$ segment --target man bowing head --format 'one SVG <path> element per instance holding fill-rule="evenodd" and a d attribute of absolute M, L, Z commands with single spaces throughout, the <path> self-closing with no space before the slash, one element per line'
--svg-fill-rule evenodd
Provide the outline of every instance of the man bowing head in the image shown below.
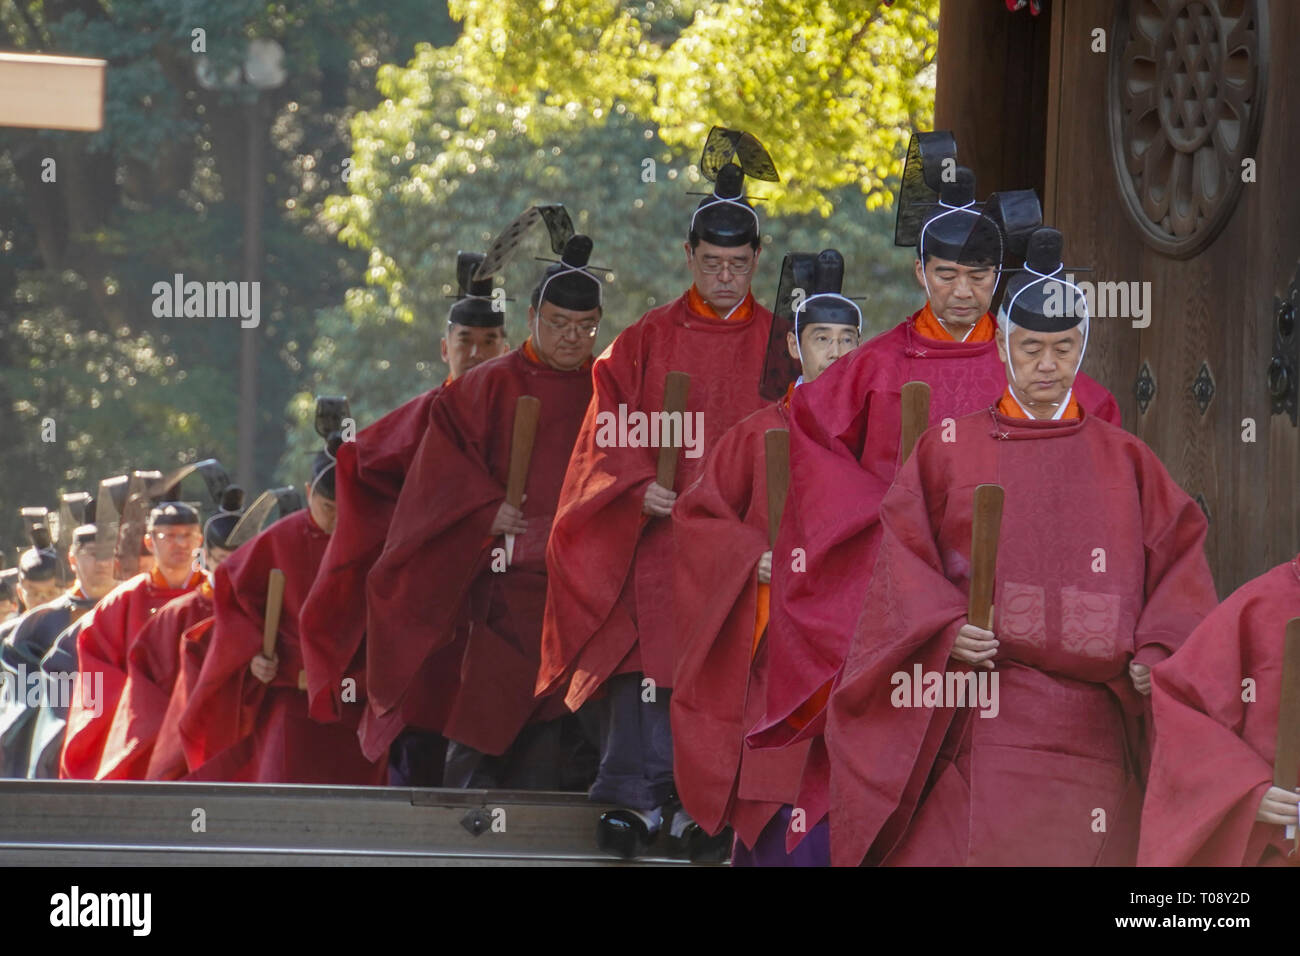
<path fill-rule="evenodd" d="M 549 268 L 533 291 L 529 313 L 530 336 L 519 349 L 486 363 L 447 386 L 430 415 L 428 427 L 402 488 L 385 548 L 366 582 L 369 616 L 367 652 L 368 714 L 362 728 L 363 747 L 377 757 L 404 728 L 416 726 L 448 739 L 443 785 L 453 787 L 532 789 L 585 788 L 591 780 L 572 773 L 563 738 L 576 722 L 555 692 L 538 701 L 534 695 L 547 590 L 546 545 L 569 458 L 591 398 L 591 356 L 602 313 L 602 285 L 587 266 L 593 242 L 577 234 L 564 244 L 561 261 Z M 523 479 L 518 499 L 510 499 L 511 472 Z M 512 440 L 532 432 L 530 454 Z"/>
<path fill-rule="evenodd" d="M 1041 228 L 1030 238 L 1025 270 L 1013 277 L 998 316 L 1000 349 L 1007 359 L 1005 392 L 996 405 L 924 432 L 881 504 L 882 539 L 874 572 L 843 671 L 829 699 L 826 738 L 831 764 L 831 852 L 836 864 L 943 865 L 1131 865 L 1135 860 L 1149 706 L 1149 667 L 1176 651 L 1217 600 L 1204 553 L 1205 516 L 1142 441 L 1090 414 L 1072 394 L 1087 341 L 1088 311 L 1077 288 L 1061 280 L 1061 233 Z M 999 484 L 1005 496 L 997 549 L 992 620 L 967 621 L 973 566 L 976 487 Z"/>

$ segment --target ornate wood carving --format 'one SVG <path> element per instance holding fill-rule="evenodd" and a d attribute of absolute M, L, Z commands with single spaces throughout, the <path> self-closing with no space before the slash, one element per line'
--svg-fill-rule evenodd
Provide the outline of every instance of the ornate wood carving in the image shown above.
<path fill-rule="evenodd" d="M 1148 244 L 1166 255 L 1186 259 L 1208 246 L 1230 218 L 1243 186 L 1243 160 L 1253 159 L 1262 119 L 1267 80 L 1267 0 L 1125 0 L 1119 3 L 1111 36 L 1108 102 L 1111 153 L 1125 210 Z"/>

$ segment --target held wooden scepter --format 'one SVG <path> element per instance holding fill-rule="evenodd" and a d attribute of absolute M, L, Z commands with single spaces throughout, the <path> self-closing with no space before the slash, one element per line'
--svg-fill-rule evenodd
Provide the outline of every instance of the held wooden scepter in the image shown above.
<path fill-rule="evenodd" d="M 970 584 L 967 619 L 972 625 L 988 630 L 992 629 L 992 605 L 996 567 L 996 561 L 1004 499 L 1004 489 L 998 484 L 981 484 L 975 489 L 973 507 Z"/>
<path fill-rule="evenodd" d="M 1300 773 L 1300 617 L 1288 621 L 1284 637 L 1282 677 L 1277 728 L 1273 784 L 1278 787 L 1294 793 Z M 1287 826 L 1287 837 L 1293 841 L 1293 862 L 1300 861 L 1300 827 L 1293 823 Z"/>
<path fill-rule="evenodd" d="M 931 394 L 930 386 L 926 382 L 912 381 L 903 385 L 901 391 L 901 423 L 899 465 L 900 469 L 907 461 L 918 439 L 928 426 Z"/>
<path fill-rule="evenodd" d="M 285 580 L 284 572 L 278 568 L 272 568 L 269 572 L 264 624 L 262 653 L 264 657 L 270 659 L 275 658 L 279 623 L 281 618 Z"/>
<path fill-rule="evenodd" d="M 790 438 L 788 429 L 775 428 L 765 431 L 765 459 L 767 486 L 768 526 L 769 547 L 774 549 L 788 493 L 790 482 Z"/>
<path fill-rule="evenodd" d="M 268 659 L 274 659 L 276 655 L 279 625 L 282 613 L 285 578 L 284 572 L 278 568 L 273 568 L 269 571 L 263 633 L 262 656 Z M 305 688 L 305 671 L 299 673 L 298 684 L 300 689 Z"/>
<path fill-rule="evenodd" d="M 538 426 L 541 403 L 535 396 L 523 395 L 517 399 L 506 488 L 506 502 L 516 508 L 521 508 Z M 512 563 L 515 534 L 507 533 L 505 537 L 507 566 Z"/>
<path fill-rule="evenodd" d="M 690 383 L 689 374 L 677 371 L 670 371 L 665 375 L 664 398 L 663 403 L 664 421 L 671 420 L 667 417 L 675 413 L 682 422 L 682 428 L 684 433 L 684 419 Z M 668 490 L 673 490 L 678 464 L 680 445 L 674 444 L 660 444 L 656 481 L 659 485 Z"/>
<path fill-rule="evenodd" d="M 765 431 L 765 463 L 767 490 L 768 532 L 769 548 L 774 550 L 790 484 L 789 433 L 787 429 L 776 428 Z M 766 638 L 767 625 L 756 635 L 751 650 L 751 657 L 757 653 L 759 647 Z"/>

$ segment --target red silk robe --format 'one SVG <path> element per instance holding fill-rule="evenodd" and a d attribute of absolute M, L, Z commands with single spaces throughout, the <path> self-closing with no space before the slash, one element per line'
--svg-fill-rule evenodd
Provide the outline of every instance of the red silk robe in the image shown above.
<path fill-rule="evenodd" d="M 331 535 L 319 571 L 304 604 L 300 623 L 302 630 L 302 651 L 309 675 L 310 714 L 318 720 L 338 720 L 342 710 L 341 689 L 344 677 L 353 677 L 361 694 L 366 686 L 363 646 L 367 613 L 365 599 L 366 579 L 383 549 L 401 489 L 428 424 L 430 411 L 445 384 L 415 397 L 356 434 L 356 441 L 343 443 L 337 454 L 335 484 L 337 523 Z"/>
<path fill-rule="evenodd" d="M 919 335 L 916 324 L 924 309 L 836 362 L 813 383 L 796 389 L 791 409 L 791 490 L 774 554 L 766 708 L 752 730 L 750 742 L 759 747 L 780 747 L 801 739 L 814 740 L 797 806 L 805 809 L 809 826 L 823 817 L 828 805 L 828 770 L 821 738 L 825 720 L 824 706 L 830 682 L 841 669 L 869 582 L 880 540 L 879 506 L 896 475 L 901 429 L 900 388 L 911 380 L 931 385 L 930 426 L 993 405 L 1008 383 L 993 339 L 980 342 L 941 341 Z M 1081 372 L 1075 381 L 1075 395 L 1088 413 L 1119 426 L 1120 412 L 1111 393 Z M 797 548 L 802 567 L 797 573 L 791 569 Z"/>
<path fill-rule="evenodd" d="M 1008 419 L 988 410 L 958 419 L 948 442 L 938 428 L 925 433 L 882 504 L 883 541 L 845 667 L 830 697 L 825 738 L 831 761 L 831 849 L 836 865 L 883 861 L 892 864 L 1054 865 L 1131 864 L 1135 857 L 1144 751 L 1140 730 L 1149 709 L 1127 675 L 1130 660 L 1153 665 L 1177 649 L 1217 601 L 1204 552 L 1206 518 L 1142 441 L 1086 413 L 1077 421 L 1045 422 Z M 996 569 L 994 633 L 998 636 L 996 717 L 983 718 L 984 708 L 897 705 L 898 675 L 969 671 L 948 657 L 967 612 L 973 488 L 988 481 L 1003 485 L 1005 502 Z"/>
<path fill-rule="evenodd" d="M 194 779 L 268 782 L 376 785 L 383 783 L 387 768 L 364 760 L 355 735 L 360 705 L 347 703 L 341 723 L 321 724 L 308 717 L 306 693 L 297 688 L 303 661 L 298 629 L 298 613 L 321 561 L 328 538 L 304 509 L 286 516 L 234 552 L 215 570 L 215 622 L 202 671 L 179 724 L 188 764 L 195 769 Z M 249 670 L 250 661 L 261 652 L 268 574 L 273 567 L 285 573 L 285 588 L 277 641 L 278 672 L 270 684 L 263 684 Z"/>
<path fill-rule="evenodd" d="M 752 848 L 760 833 L 783 804 L 793 804 L 808 747 L 806 743 L 777 750 L 745 750 L 744 733 L 760 714 L 764 694 L 753 680 L 754 664 L 766 654 L 766 639 L 753 654 L 756 625 L 765 615 L 768 589 L 757 581 L 757 565 L 769 546 L 765 432 L 787 427 L 784 399 L 745 418 L 722 437 L 710 453 L 702 475 L 678 501 L 673 518 L 677 558 L 675 584 L 679 608 L 674 689 L 670 704 L 674 750 L 674 779 L 685 809 L 711 834 L 730 824 L 747 847 Z"/>
<path fill-rule="evenodd" d="M 129 652 L 135 637 L 158 609 L 197 585 L 201 576 L 195 573 L 183 588 L 170 588 L 156 571 L 134 576 L 121 584 L 103 599 L 90 614 L 77 639 L 78 669 L 60 763 L 60 778 L 95 779 L 126 680 Z M 102 699 L 96 709 L 83 706 L 82 681 L 87 674 L 103 676 Z"/>
<path fill-rule="evenodd" d="M 480 365 L 444 389 L 404 485 L 385 548 L 367 581 L 369 707 L 363 738 L 367 754 L 382 754 L 405 723 L 402 713 L 429 713 L 439 708 L 446 717 L 435 729 L 448 738 L 490 754 L 504 753 L 527 722 L 563 715 L 562 701 L 539 702 L 534 698 L 547 585 L 545 547 L 569 457 L 592 395 L 591 367 L 562 372 L 544 365 L 526 346 Z M 526 394 L 540 399 L 540 415 L 522 505 L 528 531 L 514 539 L 512 564 L 504 568 L 504 539 L 488 533 L 505 496 L 517 400 Z"/>
<path fill-rule="evenodd" d="M 145 779 L 156 738 L 161 730 L 179 668 L 182 636 L 188 629 L 213 615 L 212 588 L 206 577 L 197 587 L 165 605 L 140 630 L 128 655 L 127 679 L 108 737 L 96 779 Z"/>
<path fill-rule="evenodd" d="M 1210 614 L 1175 655 L 1154 669 L 1152 699 L 1156 735 L 1143 814 L 1138 864 L 1160 866 L 1215 866 L 1276 865 L 1286 862 L 1292 847 L 1282 826 L 1255 821 L 1262 796 L 1272 786 L 1282 672 L 1282 646 L 1287 621 L 1300 615 L 1300 559 L 1296 558 L 1243 585 Z M 1242 701 L 1246 677 L 1255 680 L 1255 699 L 1248 703 Z"/>
<path fill-rule="evenodd" d="M 766 404 L 758 390 L 772 318 L 770 312 L 747 297 L 748 318 L 726 321 L 692 307 L 690 291 L 673 302 L 653 310 L 622 332 L 594 365 L 594 395 L 577 440 L 565 480 L 547 552 L 549 579 L 538 693 L 566 690 L 565 703 L 575 711 L 614 674 L 641 672 L 661 687 L 671 687 L 673 675 L 672 522 L 643 516 L 644 491 L 657 475 L 658 447 L 601 446 L 599 414 L 618 416 L 622 404 L 628 413 L 662 411 L 666 372 L 679 370 L 692 376 L 686 411 L 703 415 L 703 442 L 700 458 L 679 452 L 675 490 L 686 490 L 702 470 L 704 458 L 722 434 L 744 417 Z"/>
<path fill-rule="evenodd" d="M 149 780 L 174 780 L 184 778 L 191 769 L 186 760 L 183 740 L 180 734 L 179 723 L 201 672 L 215 619 L 211 615 L 182 632 L 179 642 L 179 658 L 176 677 L 148 764 L 145 777 Z"/>

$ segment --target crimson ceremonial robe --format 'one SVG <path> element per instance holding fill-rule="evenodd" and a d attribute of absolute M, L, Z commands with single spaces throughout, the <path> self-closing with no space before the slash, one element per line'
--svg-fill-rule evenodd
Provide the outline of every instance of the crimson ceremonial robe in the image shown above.
<path fill-rule="evenodd" d="M 154 745 L 162 726 L 179 668 L 182 634 L 191 627 L 214 615 L 213 590 L 206 577 L 198 587 L 165 604 L 140 630 L 128 654 L 127 678 L 106 742 L 96 779 L 145 780 Z"/>
<path fill-rule="evenodd" d="M 538 687 L 539 695 L 567 687 L 565 702 L 575 712 L 611 675 L 640 672 L 663 688 L 671 687 L 673 676 L 672 522 L 643 516 L 644 493 L 657 474 L 658 447 L 629 447 L 630 441 L 606 441 L 612 429 L 601 430 L 602 423 L 639 410 L 648 413 L 662 411 L 665 377 L 669 371 L 686 372 L 691 378 L 686 412 L 702 418 L 703 440 L 699 458 L 680 454 L 675 490 L 686 490 L 701 472 L 705 456 L 721 436 L 738 421 L 766 404 L 758 391 L 772 315 L 749 296 L 735 311 L 748 317 L 727 320 L 707 314 L 691 304 L 691 289 L 673 302 L 652 310 L 621 333 L 594 364 L 594 395 L 576 443 L 565 479 L 547 552 L 549 580 Z"/>
<path fill-rule="evenodd" d="M 702 475 L 679 499 L 673 515 L 676 550 L 675 596 L 678 604 L 676 664 L 671 702 L 675 783 L 685 809 L 707 832 L 714 833 L 729 824 L 748 849 L 783 804 L 794 804 L 808 744 L 775 750 L 757 751 L 744 748 L 745 733 L 760 714 L 764 694 L 752 678 L 770 642 L 764 640 L 753 656 L 756 624 L 764 597 L 757 578 L 757 565 L 769 546 L 765 432 L 785 428 L 785 399 L 748 416 L 723 435 L 710 453 Z"/>
<path fill-rule="evenodd" d="M 126 680 L 129 651 L 137 634 L 159 608 L 196 586 L 200 576 L 194 575 L 182 588 L 170 588 L 156 570 L 132 577 L 114 589 L 91 612 L 77 637 L 78 669 L 60 762 L 60 778 L 95 779 Z M 87 675 L 93 675 L 94 687 L 101 673 L 103 682 L 100 701 L 87 708 L 81 684 Z"/>
<path fill-rule="evenodd" d="M 428 425 L 430 412 L 445 384 L 417 396 L 357 433 L 354 442 L 345 442 L 338 450 L 335 471 L 337 520 L 318 573 L 304 604 L 301 619 L 303 655 L 309 676 L 310 713 L 318 720 L 338 720 L 342 711 L 341 688 L 345 677 L 354 677 L 359 694 L 367 687 L 362 649 L 366 624 L 366 579 L 382 551 L 404 481 Z"/>
<path fill-rule="evenodd" d="M 931 388 L 929 422 L 932 426 L 994 404 L 1008 383 L 992 337 L 980 342 L 941 341 L 921 335 L 916 328 L 924 309 L 832 364 L 816 381 L 796 389 L 791 408 L 791 489 L 774 554 L 770 619 L 767 694 L 763 716 L 752 729 L 750 743 L 760 747 L 782 747 L 799 740 L 814 740 L 797 805 L 806 811 L 809 826 L 824 816 L 828 803 L 828 770 L 822 741 L 826 693 L 844 661 L 870 579 L 880 541 L 879 504 L 896 476 L 901 431 L 901 388 L 909 381 L 925 381 Z M 1115 399 L 1104 387 L 1080 372 L 1073 388 L 1079 404 L 1096 417 L 1119 426 L 1121 417 Z M 791 566 L 797 548 L 801 564 L 797 573 Z"/>
<path fill-rule="evenodd" d="M 184 778 L 191 769 L 186 760 L 184 743 L 180 733 L 180 720 L 197 683 L 208 648 L 215 619 L 211 615 L 182 632 L 179 643 L 179 658 L 176 677 L 146 770 L 145 780 L 174 780 Z"/>
<path fill-rule="evenodd" d="M 1130 684 L 1129 661 L 1152 665 L 1175 651 L 1217 602 L 1203 547 L 1207 524 L 1203 514 L 1141 440 L 1090 415 L 1059 422 L 1010 419 L 988 410 L 956 420 L 951 443 L 935 428 L 924 434 L 881 505 L 882 540 L 874 575 L 842 674 L 830 696 L 825 739 L 831 761 L 831 843 L 833 863 L 1036 865 L 1131 864 L 1135 857 L 1144 751 L 1138 722 L 1150 709 Z M 969 671 L 949 657 L 958 629 L 966 622 L 973 492 L 978 483 L 1001 484 L 1006 494 L 996 569 L 994 633 L 998 636 L 996 717 L 983 718 L 972 707 L 906 705 L 898 701 L 900 675 Z M 1096 808 L 1105 810 L 1104 831 L 1097 830 Z"/>
<path fill-rule="evenodd" d="M 546 545 L 569 457 L 592 395 L 591 367 L 562 372 L 541 363 L 527 345 L 477 367 L 444 389 L 399 498 L 386 546 L 367 581 L 369 711 L 362 738 L 367 754 L 381 754 L 406 722 L 400 714 L 444 711 L 446 719 L 432 730 L 488 754 L 502 754 L 529 721 L 558 718 L 565 712 L 560 700 L 539 703 L 534 697 L 547 586 Z M 488 533 L 505 496 L 517 399 L 526 394 L 540 399 L 540 415 L 522 505 L 528 530 L 514 540 L 512 562 L 504 571 L 504 539 Z M 457 623 L 468 618 L 468 635 Z"/>
<path fill-rule="evenodd" d="M 1262 797 L 1272 784 L 1281 688 L 1283 638 L 1288 620 L 1300 616 L 1300 560 L 1298 556 L 1242 586 L 1211 613 L 1173 657 L 1153 669 L 1154 748 L 1143 814 L 1138 864 L 1158 866 L 1283 865 L 1292 849 L 1283 826 L 1255 821 Z M 1242 701 L 1246 678 L 1254 679 L 1255 699 Z"/>
<path fill-rule="evenodd" d="M 215 621 L 203 668 L 179 725 L 188 763 L 194 770 L 194 779 L 263 782 L 380 785 L 387 769 L 363 759 L 355 734 L 361 705 L 346 703 L 341 723 L 321 724 L 308 717 L 306 693 L 297 688 L 303 661 L 298 629 L 298 614 L 323 556 L 328 538 L 303 508 L 278 521 L 238 549 L 215 570 Z M 270 684 L 263 684 L 249 671 L 250 662 L 261 650 L 269 571 L 277 567 L 285 573 L 285 587 L 277 642 L 278 670 Z"/>

